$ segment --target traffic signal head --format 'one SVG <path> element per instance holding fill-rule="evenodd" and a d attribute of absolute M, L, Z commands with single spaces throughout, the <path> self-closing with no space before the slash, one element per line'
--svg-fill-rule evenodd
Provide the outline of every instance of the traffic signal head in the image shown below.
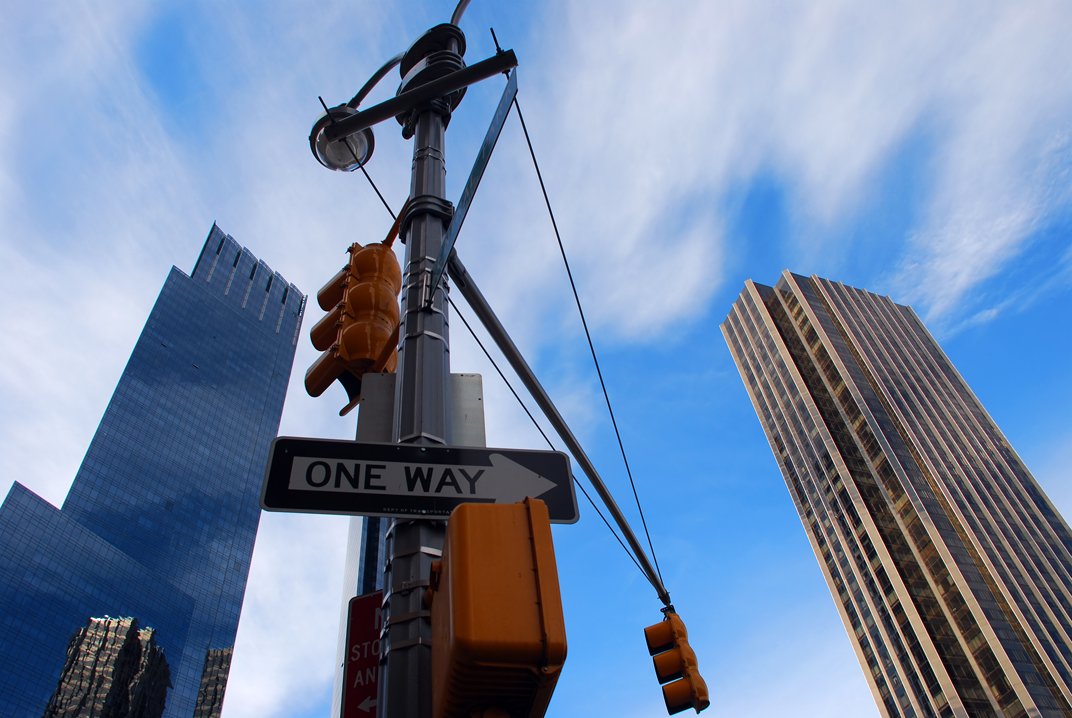
<path fill-rule="evenodd" d="M 708 690 L 705 682 L 700 675 L 695 654 L 688 643 L 685 625 L 679 616 L 672 611 L 667 611 L 662 622 L 645 628 L 645 637 L 649 652 L 652 656 L 657 678 L 662 686 L 667 712 L 672 715 L 691 707 L 698 713 L 710 705 Z"/>
<path fill-rule="evenodd" d="M 393 371 L 397 363 L 397 335 L 400 318 L 397 298 L 401 288 L 401 269 L 390 244 L 385 242 L 362 246 L 356 243 L 349 248 L 350 260 L 318 293 L 318 304 L 329 313 L 310 330 L 310 337 L 315 348 L 323 352 L 306 373 L 306 390 L 312 396 L 320 396 L 334 381 L 339 381 L 347 391 L 350 402 L 340 413 L 345 414 L 357 403 L 361 394 L 361 377 L 368 372 Z"/>

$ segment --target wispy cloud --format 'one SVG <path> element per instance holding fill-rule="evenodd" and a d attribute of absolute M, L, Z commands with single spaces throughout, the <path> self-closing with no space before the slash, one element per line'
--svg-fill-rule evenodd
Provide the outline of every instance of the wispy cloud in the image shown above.
<path fill-rule="evenodd" d="M 908 256 L 914 266 L 900 278 L 909 288 L 909 299 L 923 302 L 932 317 L 955 312 L 973 286 L 986 280 L 1024 251 L 1026 241 L 1068 202 L 1069 132 L 1072 127 L 1072 73 L 1068 70 L 1071 51 L 1066 40 L 1072 19 L 1066 7 L 1055 4 L 1034 4 L 1026 6 L 996 6 L 971 12 L 960 22 L 936 73 L 943 85 L 935 110 L 945 127 L 937 178 L 927 221 L 914 238 Z"/>
<path fill-rule="evenodd" d="M 798 256 L 820 265 L 836 226 L 860 220 L 861 203 L 882 190 L 882 171 L 920 130 L 933 145 L 927 180 L 934 188 L 921 213 L 923 219 L 902 242 L 900 270 L 889 272 L 902 300 L 916 302 L 933 317 L 961 312 L 971 290 L 1016 257 L 1040 222 L 1067 205 L 1068 135 L 1072 113 L 1071 50 L 1066 41 L 1072 17 L 1060 3 L 1002 6 L 908 4 L 887 5 L 830 2 L 796 7 L 747 3 L 634 5 L 616 8 L 613 23 L 602 6 L 552 5 L 546 9 L 565 29 L 547 48 L 538 127 L 556 140 L 551 161 L 567 229 L 573 238 L 595 309 L 607 329 L 640 338 L 656 317 L 688 317 L 687 307 L 703 302 L 720 280 L 718 260 L 726 255 L 722 219 L 713 213 L 688 214 L 718 203 L 734 185 L 762 171 L 772 173 L 787 189 Z M 677 261 L 672 281 L 651 292 L 646 282 L 618 282 L 650 269 L 652 247 Z M 677 232 L 684 214 L 704 243 L 685 240 Z M 627 316 L 610 309 L 628 305 Z"/>
<path fill-rule="evenodd" d="M 156 119 L 156 110 L 139 86 L 129 53 L 130 34 L 139 28 L 142 14 L 136 3 L 95 9 L 78 5 L 32 8 L 18 3 L 7 27 L 23 29 L 22 34 L 6 33 L 2 44 L 12 56 L 0 72 L 5 103 L 0 124 L 0 177 L 12 178 L 13 192 L 0 202 L 0 295 L 9 309 L 0 318 L 0 330 L 5 338 L 5 367 L 0 376 L 0 395 L 9 409 L 0 421 L 6 447 L 2 461 L 3 491 L 14 478 L 26 481 L 55 503 L 61 500 L 126 358 L 115 346 L 131 347 L 174 255 L 160 251 L 174 242 L 160 227 L 170 227 L 189 233 L 191 247 L 208 225 L 192 230 L 201 211 L 183 179 L 187 174 Z"/>
<path fill-rule="evenodd" d="M 341 517 L 265 514 L 262 519 L 250 574 L 250 586 L 244 606 L 225 703 L 226 715 L 233 717 L 301 714 L 324 700 L 335 678 L 330 666 L 334 661 L 339 615 L 335 607 L 342 585 L 341 568 L 345 551 L 347 519 Z"/>

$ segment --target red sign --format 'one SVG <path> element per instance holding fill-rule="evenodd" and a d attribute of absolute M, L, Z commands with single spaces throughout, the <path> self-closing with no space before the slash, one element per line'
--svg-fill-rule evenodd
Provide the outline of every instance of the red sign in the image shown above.
<path fill-rule="evenodd" d="M 347 632 L 347 649 L 342 696 L 342 718 L 376 718 L 376 713 L 380 650 L 380 636 L 382 625 L 382 592 L 379 591 L 350 599 Z"/>

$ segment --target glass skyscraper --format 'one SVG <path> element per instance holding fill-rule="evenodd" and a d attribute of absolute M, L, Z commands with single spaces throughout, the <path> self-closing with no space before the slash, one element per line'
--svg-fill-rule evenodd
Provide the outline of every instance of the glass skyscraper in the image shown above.
<path fill-rule="evenodd" d="M 913 311 L 884 297 L 823 279 L 785 272 L 774 288 L 748 282 L 721 328 L 773 451 L 881 713 L 886 716 L 1072 716 L 1072 533 L 1010 445 Z"/>
<path fill-rule="evenodd" d="M 259 494 L 271 440 L 276 436 L 305 304 L 302 293 L 214 224 L 190 276 L 173 267 L 152 310 L 61 509 L 57 509 L 16 482 L 0 508 L 0 717 L 19 718 L 42 715 L 57 685 L 69 640 L 91 617 L 126 616 L 151 629 L 169 664 L 172 684 L 164 715 L 173 718 L 194 716 L 203 675 L 209 667 L 213 695 L 220 694 L 220 665 L 226 665 L 234 642 L 259 516 Z M 199 716 L 213 712 L 202 705 Z"/>

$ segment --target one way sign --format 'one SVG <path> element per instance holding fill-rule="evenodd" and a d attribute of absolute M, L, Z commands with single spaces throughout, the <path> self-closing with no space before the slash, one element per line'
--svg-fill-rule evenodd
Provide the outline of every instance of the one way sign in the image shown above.
<path fill-rule="evenodd" d="M 552 522 L 571 523 L 579 519 L 568 459 L 562 452 L 401 444 L 380 444 L 288 437 L 279 437 L 273 443 L 261 501 L 264 510 L 421 518 L 445 517 L 462 502 L 515 503 L 529 496 L 546 501 Z"/>

